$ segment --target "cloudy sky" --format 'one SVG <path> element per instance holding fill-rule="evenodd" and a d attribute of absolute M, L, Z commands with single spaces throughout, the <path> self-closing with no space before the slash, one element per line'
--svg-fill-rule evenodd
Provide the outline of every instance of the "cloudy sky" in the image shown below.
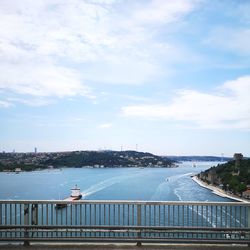
<path fill-rule="evenodd" d="M 11 151 L 22 152 L 33 151 L 35 146 L 41 151 L 86 150 L 111 149 L 115 150 L 126 149 L 145 151 L 163 155 L 231 155 L 236 152 L 241 152 L 250 157 L 250 0 L 227 0 L 221 1 L 199 0 L 38 0 L 0 0 L 0 151 Z"/>

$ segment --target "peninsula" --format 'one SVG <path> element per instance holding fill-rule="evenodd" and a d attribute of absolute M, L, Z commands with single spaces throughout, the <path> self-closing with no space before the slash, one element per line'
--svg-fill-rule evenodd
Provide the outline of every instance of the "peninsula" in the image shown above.
<path fill-rule="evenodd" d="M 164 168 L 175 167 L 174 161 L 169 159 L 165 157 L 159 156 L 149 153 L 134 151 L 72 151 L 68 152 L 39 153 L 0 153 L 0 171 L 14 171 L 18 169 L 18 171 L 22 170 L 29 171 L 37 169 L 55 168 L 68 167 L 80 167 L 103 168 L 112 167 L 110 168 L 127 167 L 162 167 Z"/>
<path fill-rule="evenodd" d="M 212 190 L 216 193 L 221 192 L 219 193 L 223 194 L 228 197 L 239 199 L 250 199 L 250 159 L 244 158 L 242 154 L 238 153 L 234 154 L 234 159 L 223 164 L 219 164 L 199 174 L 193 178 L 198 184 Z"/>

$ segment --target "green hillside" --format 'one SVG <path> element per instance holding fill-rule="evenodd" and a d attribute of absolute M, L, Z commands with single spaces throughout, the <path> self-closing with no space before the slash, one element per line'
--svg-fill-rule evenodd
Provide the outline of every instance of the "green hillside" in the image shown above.
<path fill-rule="evenodd" d="M 97 168 L 114 167 L 173 167 L 173 161 L 168 159 L 164 157 L 158 156 L 148 153 L 133 151 L 73 151 L 71 152 L 41 153 L 0 153 L 0 171 L 9 170 L 13 170 L 17 168 L 21 168 L 23 170 L 31 170 L 41 168 L 41 169 L 51 167 L 55 168 L 66 167 L 93 167 Z"/>
<path fill-rule="evenodd" d="M 247 189 L 247 186 L 250 185 L 250 159 L 242 159 L 237 163 L 233 160 L 228 162 L 224 164 L 219 164 L 218 166 L 214 167 L 211 168 L 199 174 L 198 177 L 207 182 L 216 185 L 220 185 L 224 190 L 231 191 L 231 192 L 236 194 L 240 194 Z"/>

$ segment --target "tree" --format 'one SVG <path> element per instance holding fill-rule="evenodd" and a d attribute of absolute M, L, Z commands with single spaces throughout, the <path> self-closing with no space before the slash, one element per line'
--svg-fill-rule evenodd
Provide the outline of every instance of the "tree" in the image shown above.
<path fill-rule="evenodd" d="M 247 189 L 247 185 L 244 183 L 240 183 L 237 188 L 237 190 L 241 195 L 242 197 L 242 192 L 243 192 Z"/>

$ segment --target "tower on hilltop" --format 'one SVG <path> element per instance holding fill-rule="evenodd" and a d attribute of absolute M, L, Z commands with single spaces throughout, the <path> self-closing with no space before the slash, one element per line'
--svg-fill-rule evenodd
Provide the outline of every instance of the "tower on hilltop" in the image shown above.
<path fill-rule="evenodd" d="M 243 154 L 239 153 L 235 153 L 234 155 L 235 165 L 236 166 L 238 167 L 240 164 L 240 162 L 243 158 Z"/>

